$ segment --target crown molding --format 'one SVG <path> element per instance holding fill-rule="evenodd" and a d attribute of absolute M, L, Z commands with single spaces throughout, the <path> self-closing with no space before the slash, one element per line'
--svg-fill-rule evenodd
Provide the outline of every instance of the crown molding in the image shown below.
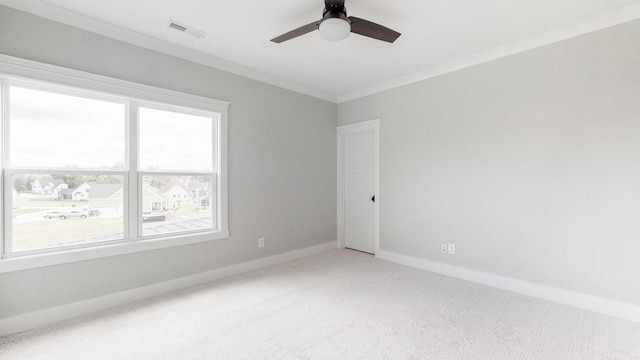
<path fill-rule="evenodd" d="M 0 4 L 50 20 L 144 48 L 179 58 L 244 77 L 317 98 L 335 103 L 337 99 L 335 95 L 315 89 L 247 67 L 237 64 L 193 50 L 189 49 L 130 30 L 113 25 L 72 11 L 49 3 L 45 0 L 35 1 L 13 0 L 1 0 Z"/>
<path fill-rule="evenodd" d="M 181 47 L 155 38 L 94 19 L 51 4 L 46 1 L 0 0 L 0 4 L 41 17 L 95 33 L 104 36 L 220 70 L 320 99 L 339 104 L 435 77 L 551 44 L 635 20 L 640 19 L 640 3 L 613 11 L 524 39 L 425 69 L 408 75 L 343 94 L 334 94 L 319 90 L 199 52 Z"/>
<path fill-rule="evenodd" d="M 466 68 L 530 50 L 565 40 L 638 19 L 640 18 L 640 4 L 630 6 L 556 29 L 475 54 L 423 70 L 412 74 L 355 91 L 342 94 L 338 96 L 337 102 L 342 103 L 389 90 L 413 83 L 432 78 Z"/>

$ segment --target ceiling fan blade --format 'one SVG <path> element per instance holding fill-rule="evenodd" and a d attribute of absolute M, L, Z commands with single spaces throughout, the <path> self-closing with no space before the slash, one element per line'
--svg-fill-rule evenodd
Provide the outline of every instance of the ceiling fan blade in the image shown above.
<path fill-rule="evenodd" d="M 349 20 L 351 21 L 351 32 L 354 33 L 372 38 L 392 43 L 398 38 L 401 34 L 393 30 L 377 24 L 357 17 L 349 16 Z"/>
<path fill-rule="evenodd" d="M 325 9 L 330 12 L 335 13 L 340 13 L 344 12 L 344 0 L 325 0 Z"/>
<path fill-rule="evenodd" d="M 272 42 L 279 43 L 289 40 L 308 33 L 318 29 L 319 21 L 316 21 L 309 24 L 303 26 L 281 35 L 275 38 L 271 39 Z"/>

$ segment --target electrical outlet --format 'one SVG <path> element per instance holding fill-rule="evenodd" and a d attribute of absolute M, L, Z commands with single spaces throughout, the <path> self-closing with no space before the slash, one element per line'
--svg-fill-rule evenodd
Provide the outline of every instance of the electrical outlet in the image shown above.
<path fill-rule="evenodd" d="M 448 253 L 448 245 L 443 243 L 442 245 L 441 243 L 441 253 L 446 254 Z"/>
<path fill-rule="evenodd" d="M 456 251 L 456 247 L 455 244 L 448 244 L 448 253 L 454 255 L 455 255 Z"/>
<path fill-rule="evenodd" d="M 259 248 L 263 248 L 264 246 L 264 238 L 259 238 L 258 241 L 258 246 Z"/>

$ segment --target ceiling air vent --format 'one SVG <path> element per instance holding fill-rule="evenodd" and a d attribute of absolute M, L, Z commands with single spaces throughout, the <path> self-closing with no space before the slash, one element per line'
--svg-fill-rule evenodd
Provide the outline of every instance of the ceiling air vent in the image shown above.
<path fill-rule="evenodd" d="M 204 38 L 207 34 L 204 32 L 195 28 L 187 26 L 183 24 L 170 19 L 168 25 L 169 27 L 185 33 L 193 36 L 199 38 Z"/>

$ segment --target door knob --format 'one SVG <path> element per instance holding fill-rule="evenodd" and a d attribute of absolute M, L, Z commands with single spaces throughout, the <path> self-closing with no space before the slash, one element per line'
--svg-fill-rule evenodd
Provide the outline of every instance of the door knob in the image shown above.
<path fill-rule="evenodd" d="M 372 202 L 375 202 L 375 195 L 373 195 L 371 199 Z"/>

